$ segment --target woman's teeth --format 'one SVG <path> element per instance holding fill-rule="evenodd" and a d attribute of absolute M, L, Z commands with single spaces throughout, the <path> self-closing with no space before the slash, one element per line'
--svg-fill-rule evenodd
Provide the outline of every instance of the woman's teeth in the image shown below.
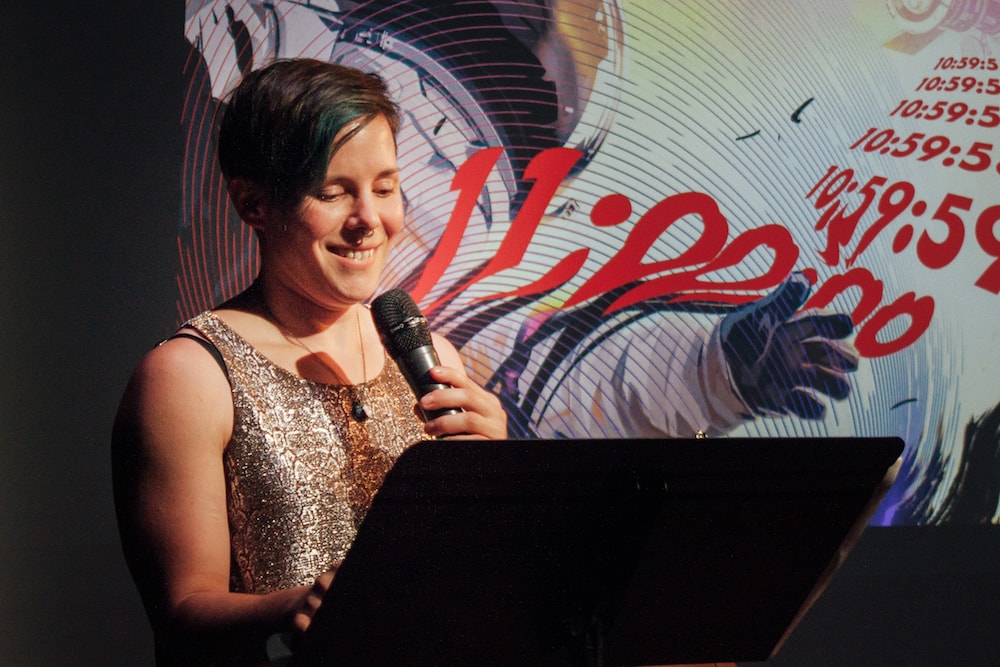
<path fill-rule="evenodd" d="M 333 252 L 339 256 L 354 260 L 362 261 L 370 259 L 374 253 L 374 249 L 360 250 L 338 249 L 334 249 Z"/>

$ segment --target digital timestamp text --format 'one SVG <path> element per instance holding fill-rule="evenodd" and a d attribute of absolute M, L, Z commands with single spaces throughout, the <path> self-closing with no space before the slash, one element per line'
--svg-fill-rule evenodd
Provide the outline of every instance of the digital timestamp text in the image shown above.
<path fill-rule="evenodd" d="M 929 121 L 940 120 L 953 123 L 961 122 L 967 125 L 975 125 L 985 128 L 990 128 L 1000 126 L 1000 105 L 989 105 L 982 107 L 978 107 L 961 102 L 951 102 L 944 100 L 940 100 L 932 104 L 919 99 L 911 100 L 904 99 L 890 112 L 890 116 L 921 119 Z"/>
<path fill-rule="evenodd" d="M 997 71 L 1000 67 L 996 58 L 992 57 L 985 58 L 971 57 L 941 57 L 932 69 L 937 70 L 972 70 Z"/>
<path fill-rule="evenodd" d="M 887 178 L 877 175 L 862 182 L 853 169 L 831 166 L 806 195 L 806 200 L 815 197 L 814 206 L 821 214 L 815 229 L 827 235 L 826 247 L 818 254 L 828 265 L 835 266 L 841 262 L 841 251 L 854 241 L 854 250 L 843 260 L 846 266 L 851 267 L 876 238 L 894 229 L 891 248 L 895 254 L 903 253 L 915 242 L 914 251 L 918 260 L 927 268 L 935 270 L 942 269 L 955 261 L 967 240 L 967 230 L 974 230 L 972 235 L 980 250 L 993 260 L 975 282 L 976 286 L 994 294 L 1000 294 L 1000 237 L 996 226 L 1000 223 L 1000 203 L 980 209 L 973 198 L 954 193 L 946 193 L 940 200 L 927 201 L 919 197 L 915 185 L 907 181 L 889 182 Z M 861 222 L 870 211 L 874 214 L 869 224 L 862 230 Z"/>
<path fill-rule="evenodd" d="M 970 76 L 954 76 L 946 78 L 937 76 L 923 78 L 914 90 L 919 91 L 969 93 L 992 95 L 1000 95 L 1000 79 L 996 78 L 982 79 Z"/>
<path fill-rule="evenodd" d="M 849 146 L 850 150 L 859 149 L 870 153 L 875 152 L 897 158 L 912 158 L 921 162 L 934 162 L 944 167 L 956 167 L 969 172 L 985 172 L 995 165 L 994 154 L 994 144 L 985 142 L 974 142 L 966 146 L 954 143 L 947 136 L 937 135 L 928 137 L 925 133 L 915 132 L 902 136 L 892 129 L 869 128 L 862 137 Z"/>

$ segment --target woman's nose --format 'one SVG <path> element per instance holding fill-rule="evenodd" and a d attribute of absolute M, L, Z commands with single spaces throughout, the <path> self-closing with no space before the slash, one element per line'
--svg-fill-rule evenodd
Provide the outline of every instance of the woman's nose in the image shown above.
<path fill-rule="evenodd" d="M 364 240 L 371 237 L 374 233 L 374 229 L 380 225 L 380 217 L 375 199 L 371 194 L 363 195 L 354 198 L 355 207 L 344 227 L 344 232 L 351 242 L 360 246 Z"/>
<path fill-rule="evenodd" d="M 355 227 L 363 226 L 370 227 L 374 227 L 378 225 L 380 220 L 377 203 L 373 194 L 369 192 L 364 192 L 355 197 L 355 205 L 351 221 Z"/>

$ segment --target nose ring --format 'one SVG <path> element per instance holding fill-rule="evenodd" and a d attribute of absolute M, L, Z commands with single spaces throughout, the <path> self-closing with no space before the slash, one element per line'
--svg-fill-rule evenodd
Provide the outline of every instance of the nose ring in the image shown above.
<path fill-rule="evenodd" d="M 374 230 L 372 229 L 368 229 L 362 234 L 363 238 L 371 238 L 374 234 Z"/>

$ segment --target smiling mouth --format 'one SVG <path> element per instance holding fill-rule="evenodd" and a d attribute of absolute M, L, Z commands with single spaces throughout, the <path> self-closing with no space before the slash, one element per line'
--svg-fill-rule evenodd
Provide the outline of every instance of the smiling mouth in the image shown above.
<path fill-rule="evenodd" d="M 369 259 L 374 256 L 375 250 L 373 249 L 359 250 L 339 248 L 331 248 L 331 252 L 341 257 L 358 261 L 364 261 Z"/>

